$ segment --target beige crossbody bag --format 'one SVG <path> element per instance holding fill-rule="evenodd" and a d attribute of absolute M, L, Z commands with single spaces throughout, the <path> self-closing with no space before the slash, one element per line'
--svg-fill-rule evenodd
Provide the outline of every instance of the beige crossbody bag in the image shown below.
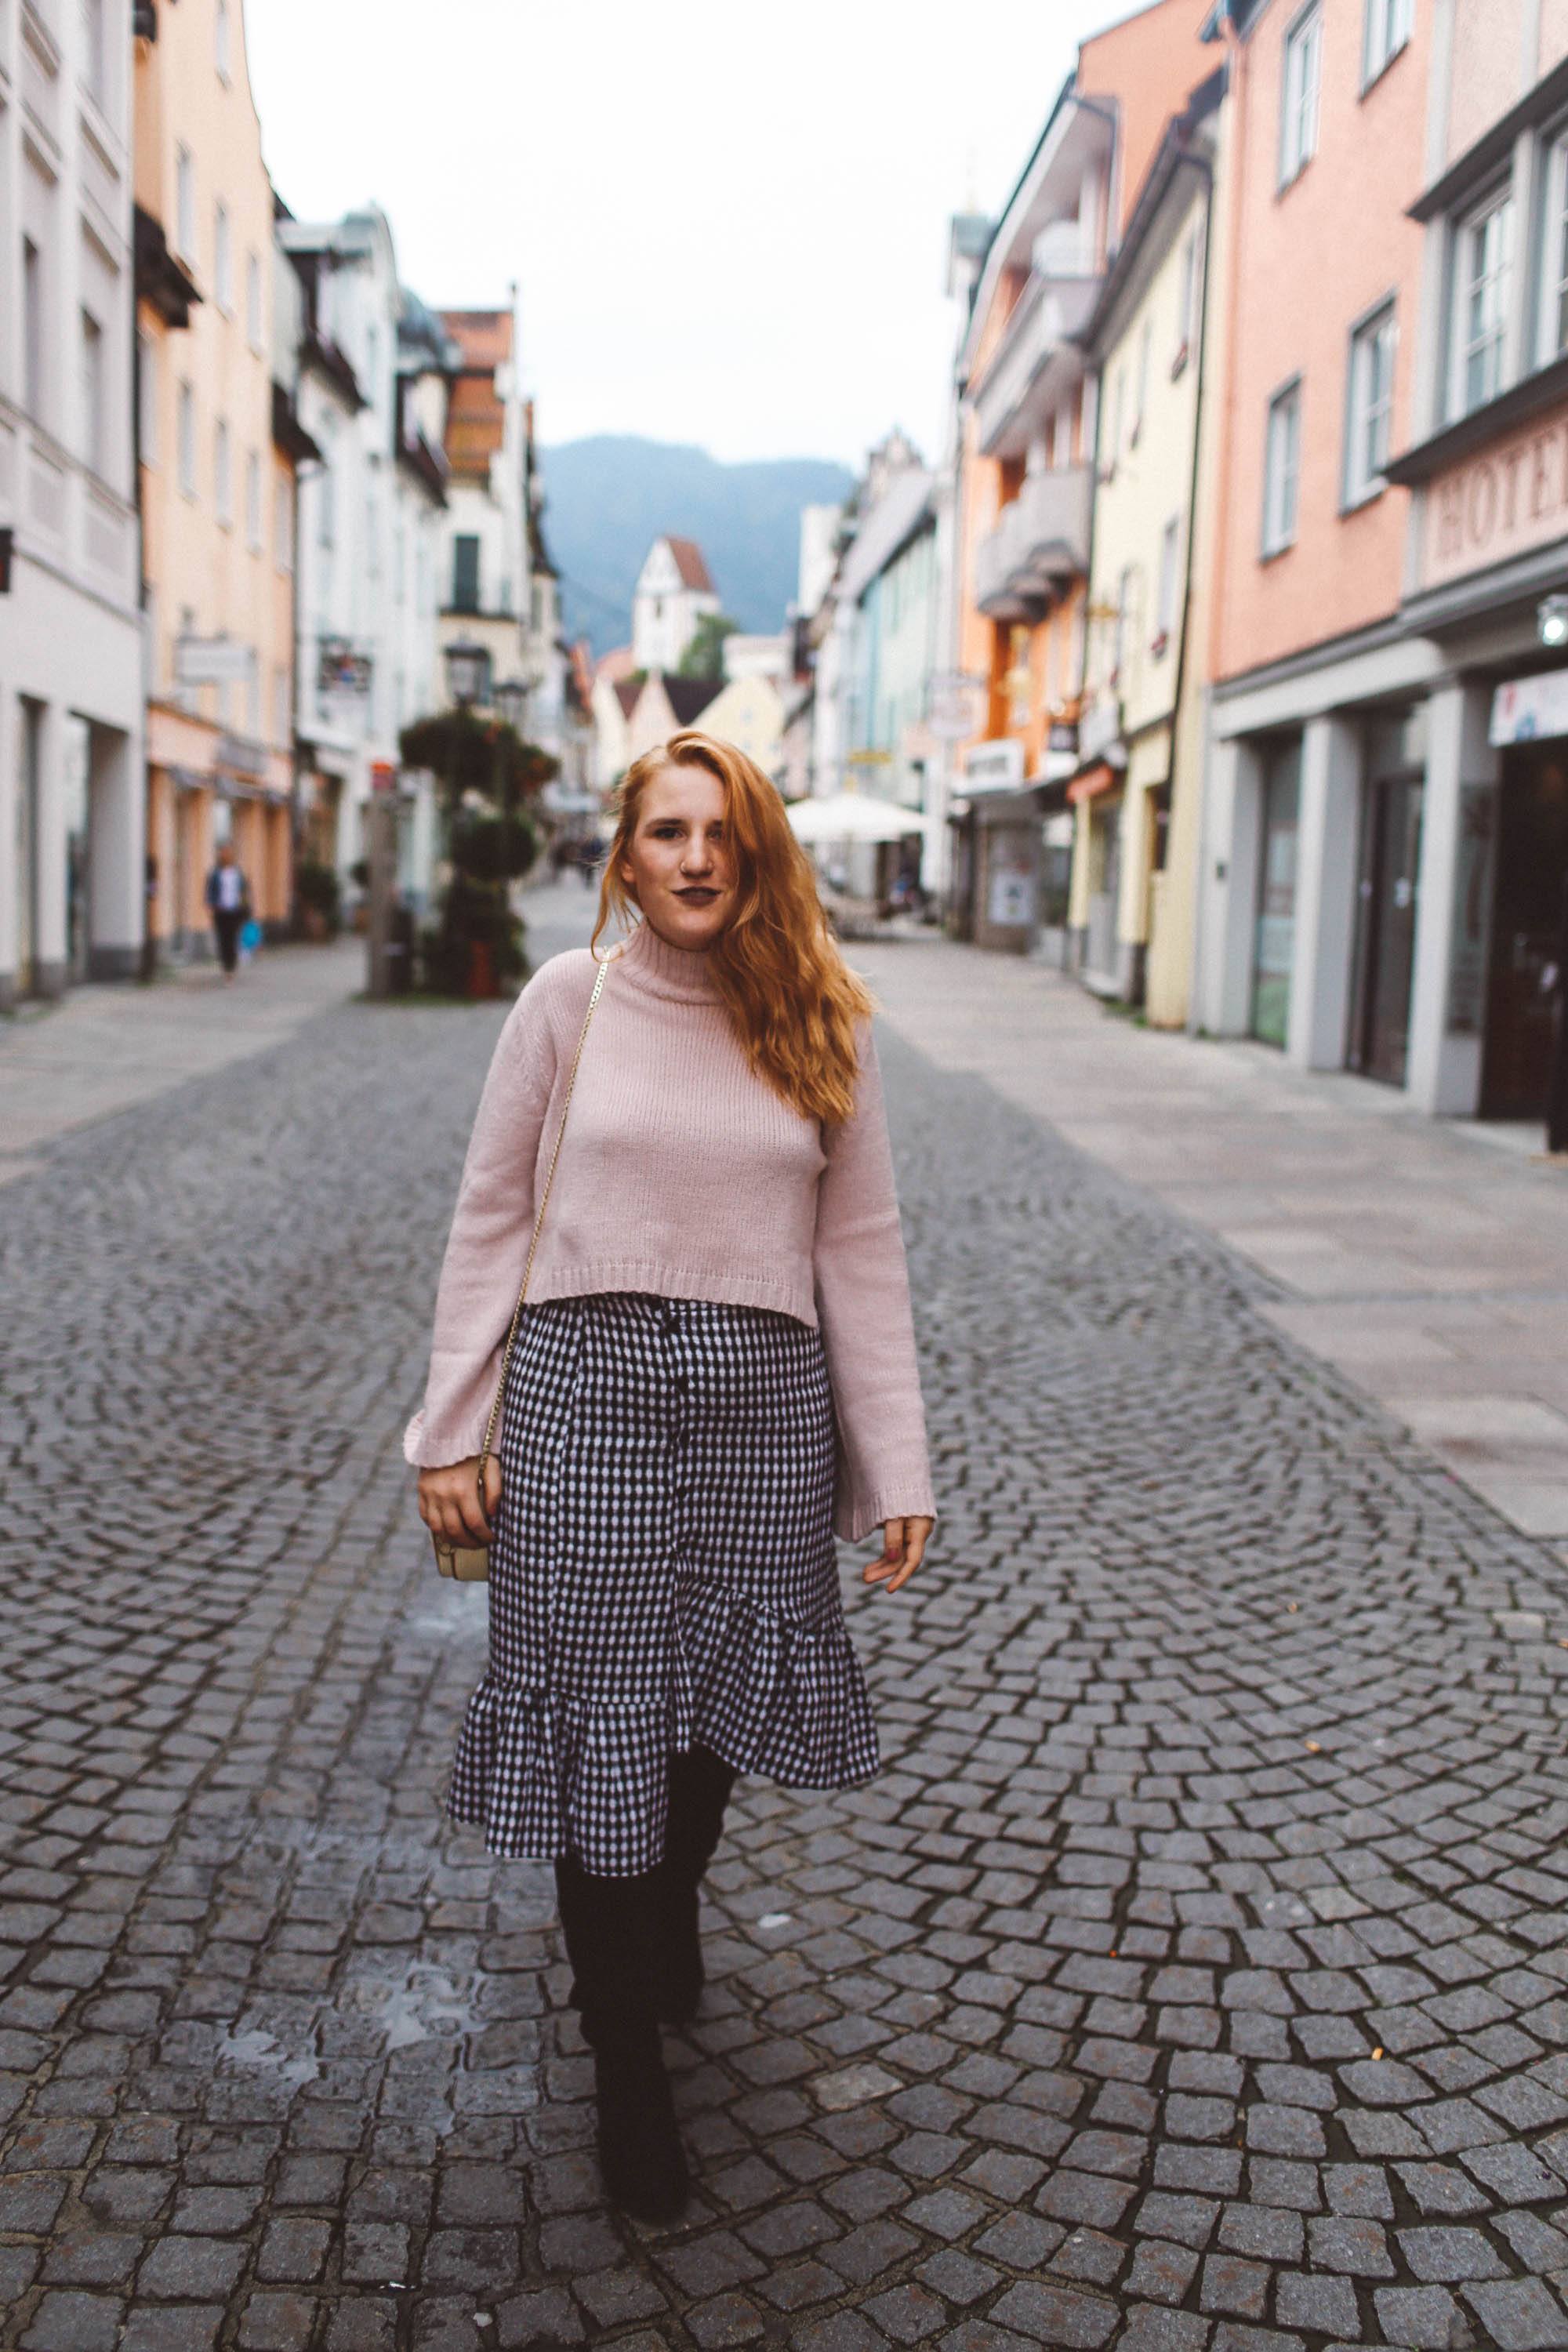
<path fill-rule="evenodd" d="M 476 1473 L 480 1515 L 485 1517 L 485 1469 L 491 1452 L 528 1286 L 577 1073 L 590 1024 L 616 949 L 600 961 L 569 1073 L 563 1108 L 535 1217 L 521 1286 L 506 1341 L 496 1393 L 491 1405 Z M 489 1547 L 458 1545 L 431 1531 L 438 1572 L 446 1577 L 472 1581 L 485 1580 L 489 1577 Z"/>

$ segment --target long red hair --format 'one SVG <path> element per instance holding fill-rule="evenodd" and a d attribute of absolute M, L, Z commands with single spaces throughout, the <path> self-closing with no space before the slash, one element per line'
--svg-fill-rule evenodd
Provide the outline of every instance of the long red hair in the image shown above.
<path fill-rule="evenodd" d="M 735 871 L 736 912 L 710 951 L 715 983 L 753 1069 L 801 1115 L 834 1123 L 852 1116 L 858 1061 L 855 1022 L 870 1014 L 874 1003 L 866 982 L 847 965 L 822 911 L 811 864 L 789 824 L 783 799 L 771 779 L 736 746 L 689 729 L 632 762 L 616 802 L 616 827 L 606 856 L 593 940 L 595 945 L 613 915 L 626 926 L 636 901 L 620 878 L 619 866 L 635 835 L 643 796 L 652 780 L 668 766 L 704 768 L 724 788 L 727 844 Z"/>

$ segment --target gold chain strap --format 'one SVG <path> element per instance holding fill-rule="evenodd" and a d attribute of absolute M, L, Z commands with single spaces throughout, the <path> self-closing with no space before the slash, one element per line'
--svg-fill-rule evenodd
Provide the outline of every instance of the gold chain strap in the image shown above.
<path fill-rule="evenodd" d="M 618 949 L 600 961 L 571 1066 L 562 1111 L 533 1225 L 521 1286 L 507 1338 L 495 1396 L 492 1402 L 478 1465 L 477 1482 L 481 1515 L 485 1515 L 485 1470 L 491 1450 L 532 1266 L 580 1062 L 593 1014 L 598 1002 L 610 961 Z"/>

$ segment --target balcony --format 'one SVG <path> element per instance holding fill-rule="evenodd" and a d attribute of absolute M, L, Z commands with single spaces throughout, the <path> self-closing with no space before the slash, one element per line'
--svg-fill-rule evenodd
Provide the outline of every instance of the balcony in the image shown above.
<path fill-rule="evenodd" d="M 1070 247 L 1048 247 L 1044 236 L 1037 242 L 1037 262 L 1047 259 L 1056 276 L 1036 269 L 973 395 L 980 450 L 988 457 L 1023 455 L 1062 390 L 1082 373 L 1082 355 L 1073 339 L 1089 321 L 1101 282 L 1100 276 L 1065 267 L 1085 257 L 1076 237 Z"/>
<path fill-rule="evenodd" d="M 1087 571 L 1090 499 L 1090 468 L 1084 464 L 1026 475 L 1017 499 L 1004 509 L 996 526 L 980 543 L 976 552 L 976 603 L 989 618 L 1006 623 L 1033 622 L 1041 618 L 1063 582 Z"/>

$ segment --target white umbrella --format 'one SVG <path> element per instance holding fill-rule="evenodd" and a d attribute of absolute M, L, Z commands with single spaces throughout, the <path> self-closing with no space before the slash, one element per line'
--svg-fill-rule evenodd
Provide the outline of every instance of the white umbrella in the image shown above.
<path fill-rule="evenodd" d="M 798 840 L 806 845 L 864 842 L 894 842 L 914 834 L 929 838 L 937 829 L 933 821 L 920 812 L 869 794 L 841 792 L 833 795 L 798 800 L 788 806 L 786 814 Z"/>

